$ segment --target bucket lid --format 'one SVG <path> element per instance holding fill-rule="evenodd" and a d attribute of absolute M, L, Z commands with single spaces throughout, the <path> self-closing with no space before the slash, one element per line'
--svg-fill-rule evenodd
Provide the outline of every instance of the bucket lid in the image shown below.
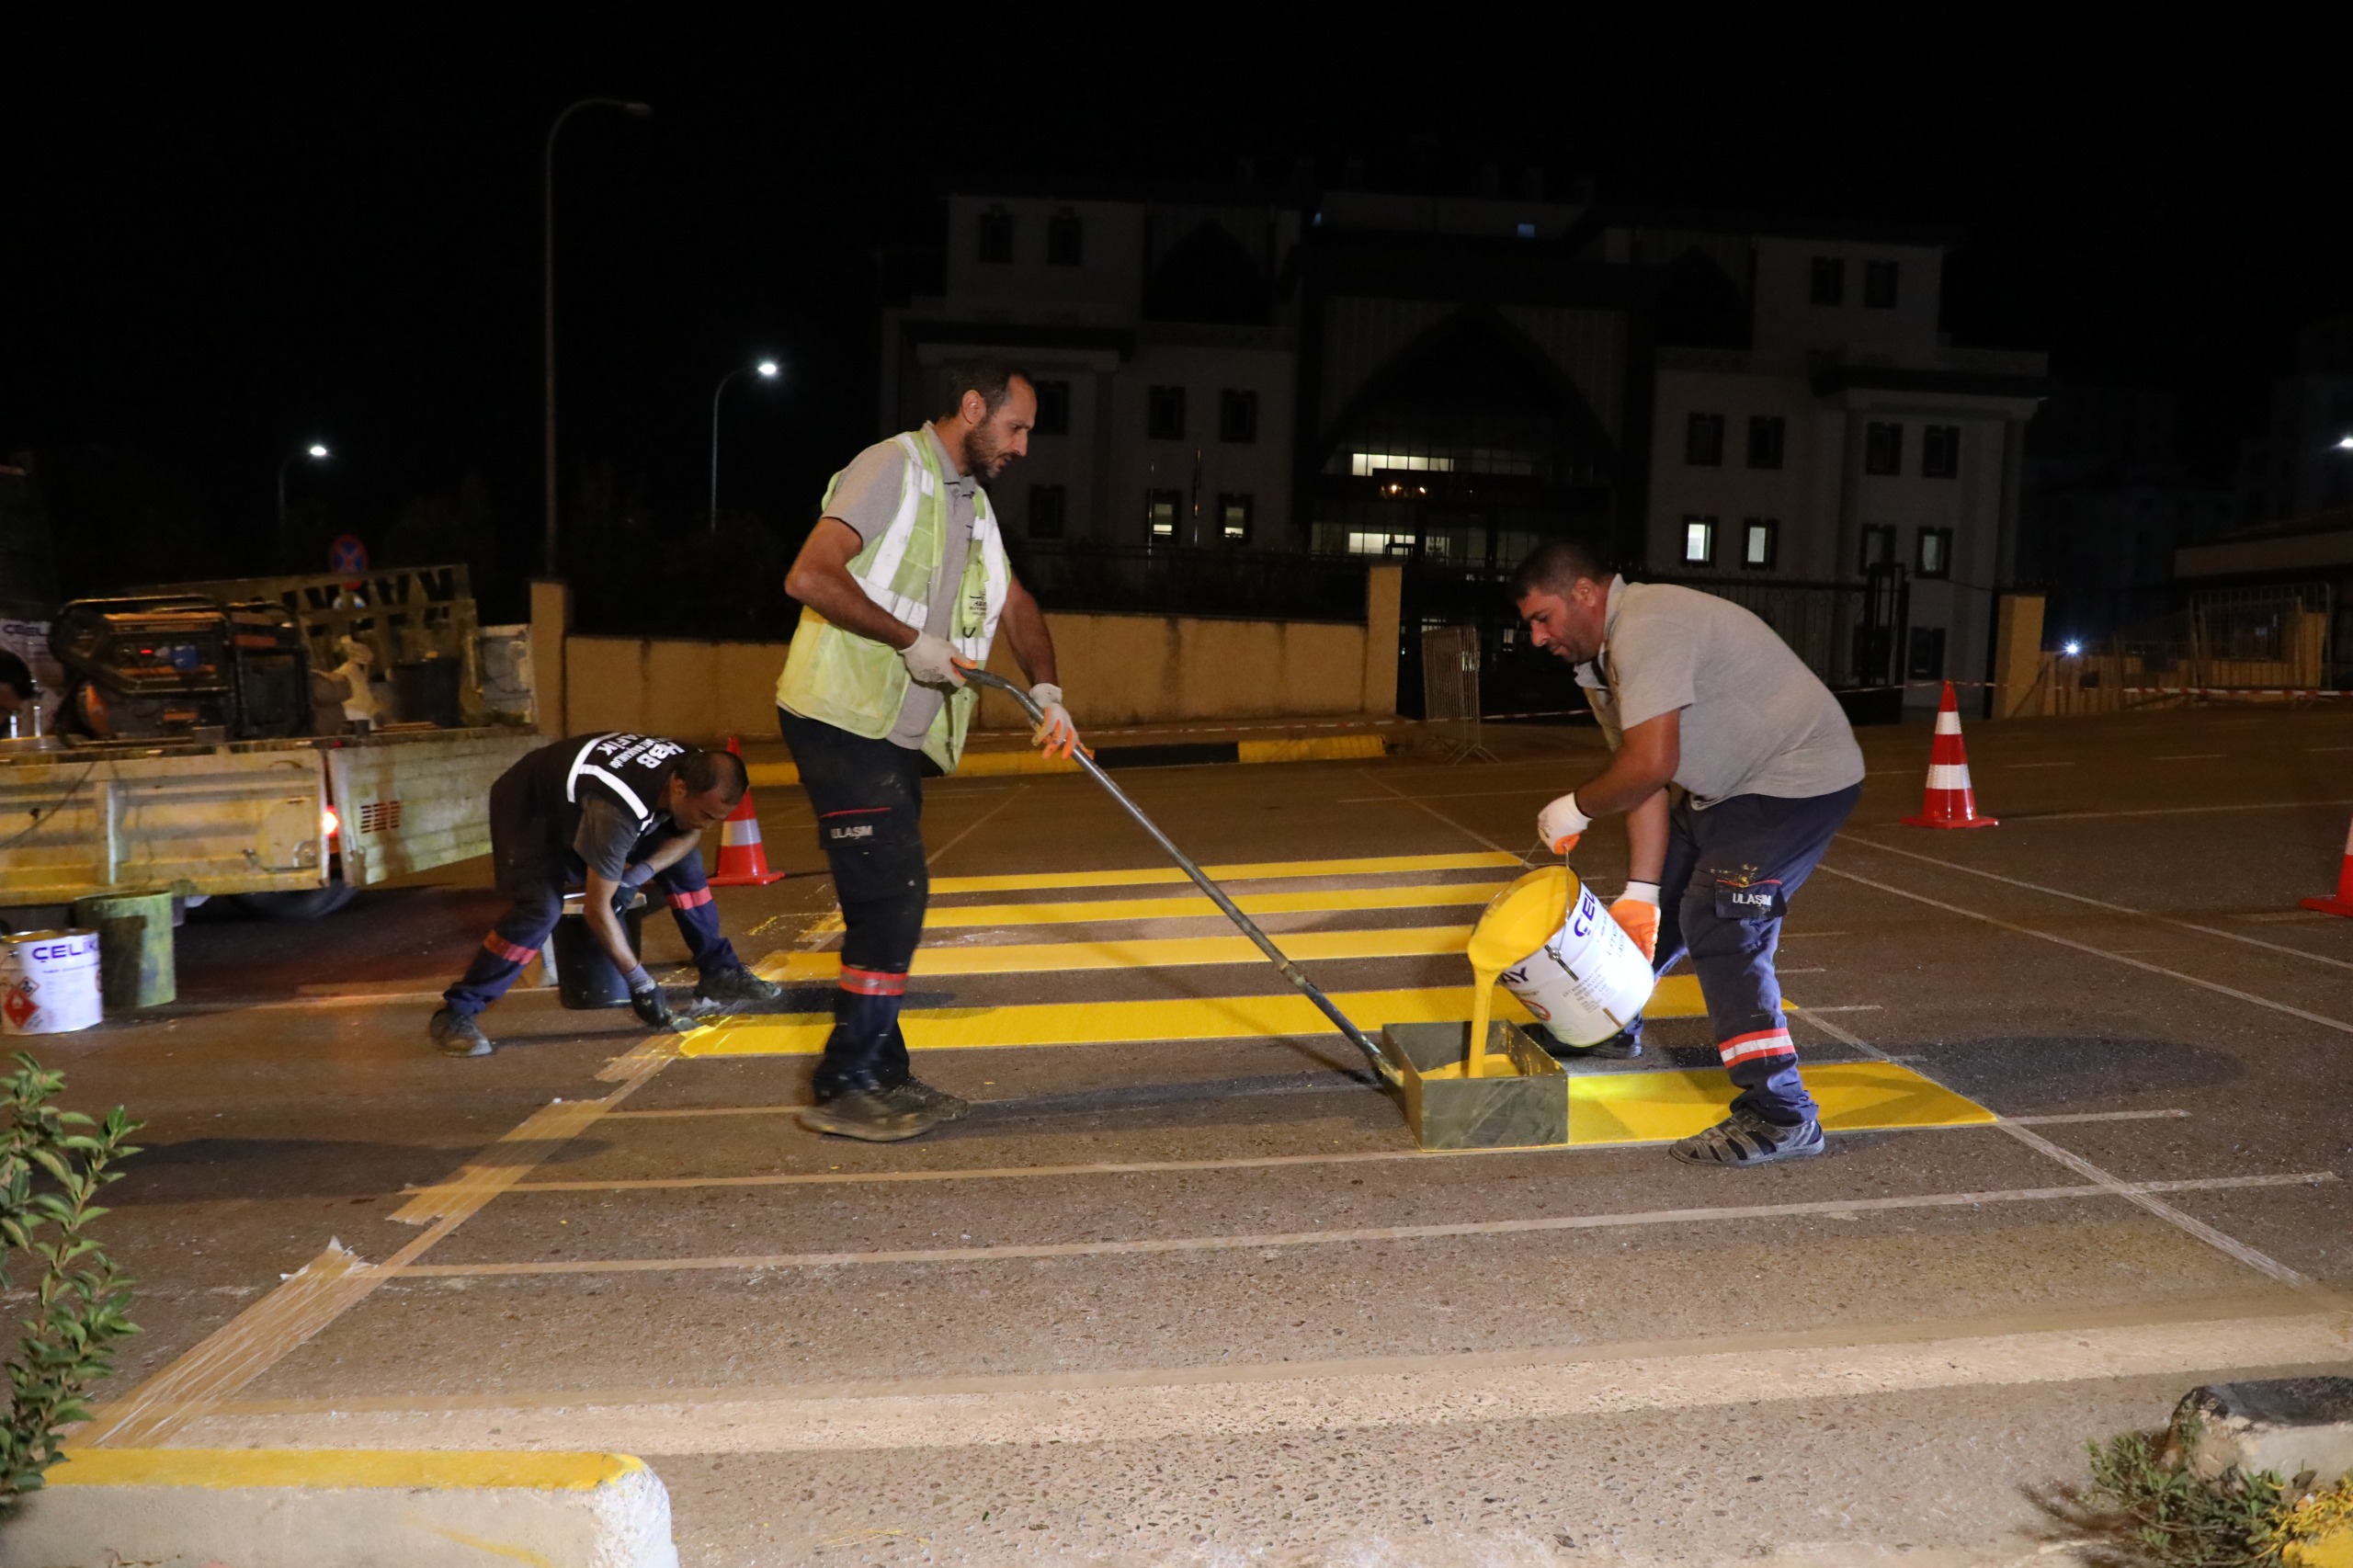
<path fill-rule="evenodd" d="M 48 941 L 78 937 L 97 937 L 97 932 L 82 928 L 67 927 L 0 934 L 0 942 L 15 944 Z"/>

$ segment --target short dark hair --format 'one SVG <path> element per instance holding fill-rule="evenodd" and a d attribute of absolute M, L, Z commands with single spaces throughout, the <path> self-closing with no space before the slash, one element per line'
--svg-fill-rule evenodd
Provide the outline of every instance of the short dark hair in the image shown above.
<path fill-rule="evenodd" d="M 1578 536 L 1563 536 L 1543 540 L 1523 560 L 1513 575 L 1511 586 L 1515 600 L 1541 590 L 1565 595 L 1577 580 L 1591 580 L 1606 585 L 1614 574 L 1606 554 L 1593 540 Z"/>
<path fill-rule="evenodd" d="M 1018 379 L 1035 387 L 1035 381 L 1025 368 L 1001 356 L 983 354 L 952 362 L 944 367 L 940 380 L 942 414 L 957 412 L 966 391 L 976 392 L 982 397 L 987 415 L 994 415 L 1009 397 L 1013 380 Z"/>
<path fill-rule="evenodd" d="M 700 750 L 689 752 L 678 766 L 677 774 L 691 793 L 701 795 L 718 790 L 722 799 L 731 804 L 741 800 L 748 788 L 748 773 L 741 757 L 727 751 Z"/>

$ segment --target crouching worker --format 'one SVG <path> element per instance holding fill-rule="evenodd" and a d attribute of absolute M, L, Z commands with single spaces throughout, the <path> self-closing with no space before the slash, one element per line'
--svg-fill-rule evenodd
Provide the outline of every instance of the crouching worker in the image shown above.
<path fill-rule="evenodd" d="M 1746 1167 L 1823 1153 L 1817 1108 L 1799 1074 L 1774 965 L 1783 915 L 1859 798 L 1864 762 L 1836 699 L 1766 622 L 1731 601 L 1672 584 L 1629 584 L 1576 540 L 1553 539 L 1538 547 L 1514 576 L 1518 608 L 1537 645 L 1572 664 L 1613 754 L 1607 768 L 1539 813 L 1539 840 L 1565 855 L 1595 816 L 1628 814 L 1631 883 L 1610 912 L 1663 972 L 1688 952 L 1734 1096 L 1727 1120 L 1671 1146 L 1675 1158 L 1700 1165 Z M 1640 1018 L 1626 1032 L 1586 1054 L 1639 1055 Z M 1669 803 L 1670 781 L 1684 792 Z"/>
<path fill-rule="evenodd" d="M 657 984 L 631 951 L 618 908 L 648 885 L 665 894 L 699 976 L 697 1001 L 720 1006 L 776 1001 L 782 987 L 750 973 L 722 934 L 699 854 L 699 835 L 725 818 L 745 793 L 748 779 L 741 758 L 658 737 L 620 733 L 566 739 L 528 753 L 495 781 L 489 796 L 496 887 L 515 901 L 428 1023 L 429 1040 L 445 1055 L 481 1056 L 494 1049 L 476 1022 L 544 945 L 561 915 L 567 888 L 584 887 L 584 914 L 596 938 L 628 982 L 632 1009 L 653 1029 L 679 1028 Z"/>
<path fill-rule="evenodd" d="M 942 415 L 924 426 L 866 449 L 830 484 L 819 519 L 788 574 L 787 591 L 804 606 L 777 690 L 779 722 L 815 812 L 818 840 L 830 863 L 845 929 L 832 1027 L 801 1120 L 813 1130 L 880 1142 L 912 1138 L 966 1113 L 965 1102 L 913 1077 L 898 1015 L 927 907 L 928 879 L 920 826 L 923 775 L 955 771 L 979 697 L 959 670 L 984 665 L 1000 622 L 1044 716 L 1033 743 L 1067 756 L 1078 739 L 1059 689 L 1052 642 L 1039 606 L 1013 575 L 983 484 L 1024 453 L 1038 403 L 1029 379 L 998 360 L 958 366 Z"/>

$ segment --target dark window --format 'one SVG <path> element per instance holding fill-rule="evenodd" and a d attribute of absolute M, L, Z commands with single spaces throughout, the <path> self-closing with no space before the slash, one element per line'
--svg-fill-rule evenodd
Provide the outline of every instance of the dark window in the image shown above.
<path fill-rule="evenodd" d="M 1898 303 L 1898 263 L 1893 260 L 1870 260 L 1865 266 L 1863 302 L 1867 308 L 1893 309 Z"/>
<path fill-rule="evenodd" d="M 1940 680 L 1945 676 L 1946 628 L 1915 626 L 1909 630 L 1909 655 L 1907 665 L 1907 678 L 1917 680 Z"/>
<path fill-rule="evenodd" d="M 1835 306 L 1843 303 L 1845 269 L 1843 258 L 1815 256 L 1811 261 L 1810 290 L 1811 303 L 1820 306 Z"/>
<path fill-rule="evenodd" d="M 1074 267 L 1081 265 L 1083 250 L 1083 226 L 1081 219 L 1072 210 L 1064 209 L 1049 219 L 1047 233 L 1046 260 L 1050 266 Z"/>
<path fill-rule="evenodd" d="M 1217 501 L 1222 540 L 1228 544 L 1245 545 L 1250 542 L 1255 509 L 1254 496 L 1248 494 L 1220 494 Z"/>
<path fill-rule="evenodd" d="M 1745 568 L 1761 570 L 1773 568 L 1777 562 L 1779 524 L 1777 519 L 1751 517 L 1745 521 L 1741 562 Z"/>
<path fill-rule="evenodd" d="M 1070 386 L 1066 381 L 1040 381 L 1033 383 L 1038 403 L 1034 433 L 1045 435 L 1066 435 L 1069 429 Z"/>
<path fill-rule="evenodd" d="M 1060 484 L 1032 484 L 1029 488 L 1028 524 L 1029 537 L 1039 540 L 1060 540 L 1064 537 L 1066 519 L 1066 488 Z"/>
<path fill-rule="evenodd" d="M 1683 520 L 1682 563 L 1688 565 L 1712 565 L 1714 560 L 1716 526 L 1717 520 L 1714 517 L 1687 516 Z"/>
<path fill-rule="evenodd" d="M 1871 566 L 1891 563 L 1895 560 L 1895 528 L 1891 525 L 1864 525 L 1861 530 L 1860 542 L 1859 570 L 1867 572 Z"/>
<path fill-rule="evenodd" d="M 1181 386 L 1154 386 L 1148 389 L 1147 436 L 1156 439 L 1181 439 L 1185 437 L 1186 416 L 1186 389 Z"/>
<path fill-rule="evenodd" d="M 1000 206 L 986 210 L 980 216 L 978 240 L 978 260 L 985 264 L 1006 264 L 1012 260 L 1013 222 L 1011 214 Z"/>
<path fill-rule="evenodd" d="M 1783 466 L 1787 420 L 1781 416 L 1752 415 L 1748 421 L 1747 466 L 1753 469 L 1779 470 Z"/>
<path fill-rule="evenodd" d="M 1221 392 L 1219 433 L 1221 441 L 1231 443 L 1253 443 L 1257 439 L 1258 397 L 1255 391 L 1228 389 Z"/>
<path fill-rule="evenodd" d="M 1923 528 L 1918 530 L 1916 546 L 1915 571 L 1922 578 L 1945 578 L 1950 574 L 1953 530 L 1948 528 Z"/>
<path fill-rule="evenodd" d="M 1173 540 L 1177 538 L 1178 519 L 1183 498 L 1181 491 L 1155 489 L 1146 492 L 1146 516 L 1148 538 L 1154 540 Z"/>
<path fill-rule="evenodd" d="M 1959 426 L 1932 425 L 1924 426 L 1922 452 L 1922 472 L 1925 477 L 1948 478 L 1957 477 L 1960 465 L 1960 441 L 1961 430 Z"/>
<path fill-rule="evenodd" d="M 1686 463 L 1694 466 L 1718 466 L 1722 463 L 1725 421 L 1723 415 L 1693 413 L 1687 417 Z"/>
<path fill-rule="evenodd" d="M 1901 474 L 1902 465 L 1904 426 L 1900 424 L 1872 422 L 1866 428 L 1865 472 L 1875 475 Z"/>

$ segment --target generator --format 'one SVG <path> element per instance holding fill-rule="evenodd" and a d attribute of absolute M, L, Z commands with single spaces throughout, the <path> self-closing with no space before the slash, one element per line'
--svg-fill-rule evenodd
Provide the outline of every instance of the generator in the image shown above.
<path fill-rule="evenodd" d="M 51 627 L 51 646 L 66 676 L 65 731 L 94 739 L 198 738 L 206 731 L 227 740 L 278 739 L 313 733 L 310 668 L 305 639 L 291 612 L 278 603 L 257 600 L 223 603 L 200 595 L 162 594 L 72 601 L 60 609 Z"/>

